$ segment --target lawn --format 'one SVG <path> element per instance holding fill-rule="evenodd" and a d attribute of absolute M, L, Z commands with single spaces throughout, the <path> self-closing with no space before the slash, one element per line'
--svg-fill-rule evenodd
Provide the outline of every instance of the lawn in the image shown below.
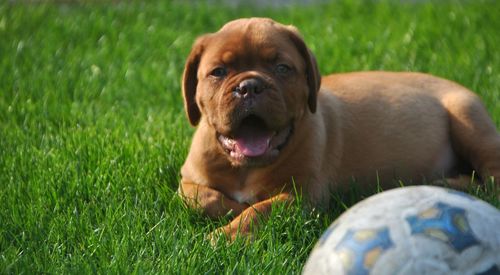
<path fill-rule="evenodd" d="M 500 1 L 341 1 L 329 4 L 273 8 L 227 7 L 199 3 L 190 5 L 183 1 L 105 2 L 94 1 L 86 4 L 22 4 L 17 1 L 0 1 L 0 203 L 0 273 L 180 273 L 185 274 L 214 273 L 284 274 L 299 273 L 318 236 L 338 214 L 363 196 L 334 194 L 337 206 L 331 213 L 303 212 L 298 204 L 288 209 L 278 208 L 253 243 L 220 244 L 212 248 L 204 236 L 225 221 L 208 221 L 198 213 L 186 208 L 176 195 L 180 168 L 186 155 L 193 131 L 183 113 L 180 82 L 184 61 L 196 36 L 215 31 L 227 21 L 238 17 L 259 16 L 271 17 L 283 23 L 296 25 L 315 54 L 322 73 L 365 70 L 421 71 L 452 79 L 477 92 L 482 98 L 496 125 L 500 124 Z M 486 193 L 470 191 L 498 207 L 500 203 Z"/>

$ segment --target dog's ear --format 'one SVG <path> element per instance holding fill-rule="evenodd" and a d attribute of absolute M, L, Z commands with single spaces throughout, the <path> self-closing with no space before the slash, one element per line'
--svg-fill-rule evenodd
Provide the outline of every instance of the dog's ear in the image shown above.
<path fill-rule="evenodd" d="M 188 117 L 189 121 L 192 126 L 196 126 L 198 124 L 201 117 L 201 112 L 199 107 L 196 102 L 196 92 L 198 81 L 197 73 L 202 53 L 203 53 L 205 46 L 208 41 L 208 34 L 203 36 L 199 37 L 193 45 L 190 53 L 185 64 L 182 80 L 182 89 L 184 101 L 185 110 Z"/>
<path fill-rule="evenodd" d="M 317 100 L 317 94 L 320 88 L 321 82 L 321 76 L 317 64 L 316 59 L 311 51 L 307 47 L 296 28 L 292 26 L 287 26 L 288 31 L 290 35 L 292 42 L 294 43 L 305 62 L 306 68 L 306 75 L 307 83 L 309 88 L 308 103 L 309 108 L 312 113 L 316 112 Z"/>

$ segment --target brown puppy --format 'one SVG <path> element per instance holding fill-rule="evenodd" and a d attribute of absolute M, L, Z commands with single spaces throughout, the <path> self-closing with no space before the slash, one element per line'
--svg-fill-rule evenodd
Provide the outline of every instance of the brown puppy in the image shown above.
<path fill-rule="evenodd" d="M 477 96 L 458 84 L 429 75 L 414 73 L 368 72 L 329 75 L 321 79 L 315 59 L 294 27 L 281 25 L 269 19 L 252 18 L 231 21 L 216 33 L 204 35 L 196 41 L 186 63 L 183 79 L 183 90 L 186 111 L 191 125 L 198 125 L 187 159 L 181 170 L 182 179 L 179 191 L 190 206 L 200 208 L 210 217 L 218 217 L 231 213 L 237 216 L 231 223 L 219 229 L 233 239 L 238 231 L 242 234 L 251 234 L 250 227 L 257 213 L 268 214 L 273 201 L 285 202 L 293 200 L 292 181 L 313 205 L 326 205 L 330 190 L 345 187 L 354 179 L 360 184 L 387 183 L 402 180 L 407 184 L 428 182 L 447 178 L 449 183 L 459 185 L 458 175 L 462 172 L 478 171 L 483 180 L 492 176 L 497 186 L 500 181 L 500 136 Z M 471 171 L 461 171 L 469 166 Z"/>

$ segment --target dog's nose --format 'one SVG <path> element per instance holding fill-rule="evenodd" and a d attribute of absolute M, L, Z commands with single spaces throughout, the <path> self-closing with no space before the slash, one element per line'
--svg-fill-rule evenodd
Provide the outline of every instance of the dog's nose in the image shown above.
<path fill-rule="evenodd" d="M 239 83 L 239 84 L 234 90 L 238 96 L 241 96 L 246 97 L 256 95 L 262 92 L 263 88 L 263 84 L 262 81 L 256 78 L 249 78 L 251 79 L 246 79 Z"/>

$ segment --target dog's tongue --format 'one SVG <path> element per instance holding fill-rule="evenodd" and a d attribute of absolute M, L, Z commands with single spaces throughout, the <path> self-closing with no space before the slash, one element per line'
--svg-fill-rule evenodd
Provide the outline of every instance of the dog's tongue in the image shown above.
<path fill-rule="evenodd" d="M 263 155 L 266 151 L 273 136 L 273 132 L 250 124 L 251 125 L 242 125 L 235 136 L 234 140 L 235 142 L 235 150 L 240 153 L 248 157 L 255 157 Z"/>

